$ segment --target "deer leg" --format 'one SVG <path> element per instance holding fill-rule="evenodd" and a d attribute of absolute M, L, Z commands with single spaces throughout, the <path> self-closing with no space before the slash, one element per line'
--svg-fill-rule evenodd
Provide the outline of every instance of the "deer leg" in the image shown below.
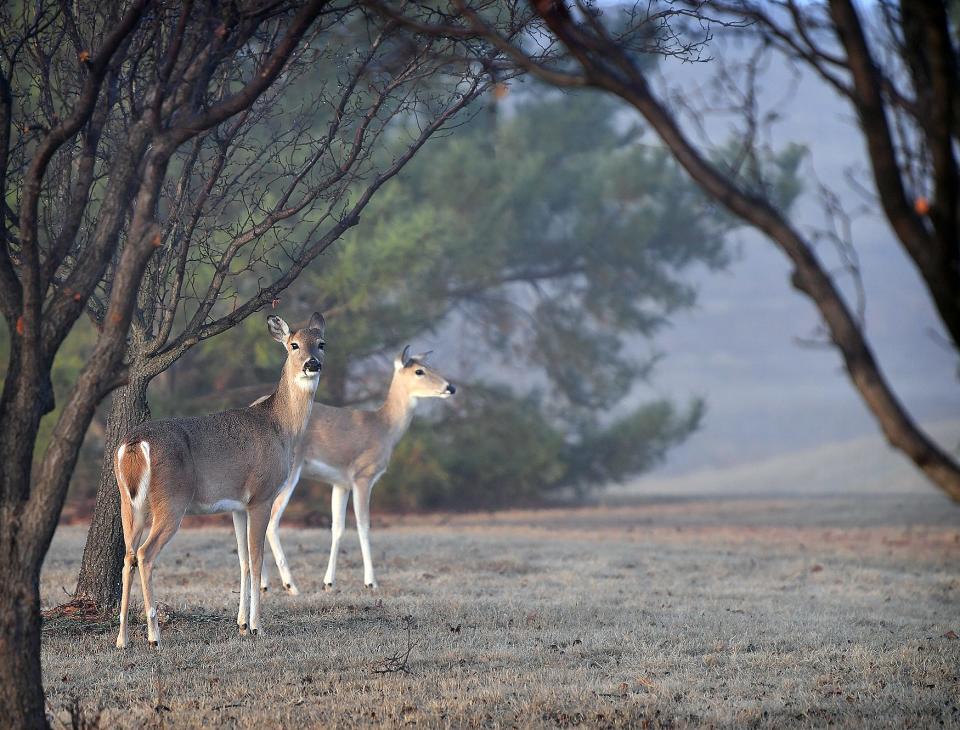
<path fill-rule="evenodd" d="M 139 568 L 148 632 L 148 639 L 151 645 L 159 647 L 159 640 L 160 634 L 156 606 L 153 598 L 152 587 L 152 575 L 154 562 L 163 548 L 178 530 L 183 513 L 174 519 L 171 514 L 161 515 L 155 512 L 150 533 L 146 540 L 137 551 L 136 558 Z"/>
<path fill-rule="evenodd" d="M 300 477 L 300 468 L 296 468 L 280 492 L 274 500 L 267 529 L 267 537 L 276 563 L 278 568 L 283 586 L 288 593 L 295 596 L 300 594 L 294 582 L 279 537 L 279 526 L 280 520 Z M 267 591 L 266 562 L 261 580 L 261 589 Z"/>
<path fill-rule="evenodd" d="M 373 484 L 373 480 L 356 480 L 353 486 L 353 502 L 358 534 L 364 566 L 364 585 L 368 588 L 374 589 L 378 588 L 373 569 L 369 539 L 369 517 L 370 497 Z"/>
<path fill-rule="evenodd" d="M 237 545 L 237 550 L 240 566 L 240 596 L 237 622 L 241 634 L 245 634 L 248 627 L 248 620 L 250 596 L 250 567 L 247 538 L 247 513 L 243 511 L 236 511 L 232 513 Z"/>
<path fill-rule="evenodd" d="M 331 550 L 327 569 L 324 579 L 324 589 L 332 588 L 335 582 L 336 572 L 336 565 L 340 542 L 345 528 L 346 511 L 349 498 L 349 491 L 347 487 L 340 485 L 333 485 L 331 496 Z"/>
<path fill-rule="evenodd" d="M 144 527 L 142 518 L 137 517 L 129 500 L 121 493 L 121 518 L 124 536 L 125 548 L 125 554 L 122 575 L 122 591 L 120 609 L 120 626 L 116 644 L 117 648 L 124 649 L 128 643 L 128 610 L 133 568 L 137 565 L 136 553 Z"/>
<path fill-rule="evenodd" d="M 263 561 L 263 553 L 266 530 L 270 515 L 270 504 L 261 504 L 247 510 L 247 536 L 250 570 L 250 583 L 249 598 L 250 602 L 249 617 L 249 627 L 252 634 L 262 633 L 260 626 L 260 592 L 259 588 Z"/>

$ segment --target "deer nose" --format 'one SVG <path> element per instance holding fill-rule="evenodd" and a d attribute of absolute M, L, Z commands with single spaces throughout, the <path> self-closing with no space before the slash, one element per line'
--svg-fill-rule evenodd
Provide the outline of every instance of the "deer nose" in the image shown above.
<path fill-rule="evenodd" d="M 321 370 L 321 363 L 315 358 L 310 358 L 304 365 L 305 370 L 312 372 L 317 372 Z"/>
<path fill-rule="evenodd" d="M 456 388 L 453 384 L 449 383 L 448 383 L 446 387 L 446 392 L 450 393 L 451 395 L 456 393 Z"/>

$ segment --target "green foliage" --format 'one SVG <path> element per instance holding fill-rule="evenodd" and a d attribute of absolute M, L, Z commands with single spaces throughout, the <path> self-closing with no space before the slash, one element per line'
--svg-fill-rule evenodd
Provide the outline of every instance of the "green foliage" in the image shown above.
<path fill-rule="evenodd" d="M 605 426 L 589 422 L 585 424 L 577 442 L 571 446 L 566 456 L 568 466 L 564 480 L 580 492 L 594 485 L 622 481 L 631 476 L 648 470 L 662 461 L 670 448 L 684 440 L 700 426 L 705 410 L 704 402 L 698 399 L 694 401 L 685 413 L 680 413 L 670 401 L 660 400 L 647 404 Z"/>
<path fill-rule="evenodd" d="M 598 485 L 620 481 L 647 470 L 662 461 L 670 448 L 683 440 L 697 428 L 705 411 L 702 401 L 696 401 L 682 414 L 668 401 L 657 401 L 643 406 L 603 427 L 589 420 L 574 440 L 545 418 L 537 396 L 518 397 L 503 389 L 479 389 L 438 425 L 424 420 L 417 422 L 395 451 L 390 469 L 377 486 L 377 503 L 396 510 L 443 508 L 468 509 L 532 504 L 553 492 L 570 486 L 579 496 Z"/>
<path fill-rule="evenodd" d="M 376 401 L 385 389 L 382 361 L 426 331 L 446 327 L 478 363 L 457 399 L 433 410 L 438 423 L 419 418 L 396 451 L 389 473 L 378 488 L 378 503 L 404 509 L 501 505 L 530 502 L 552 490 L 571 486 L 579 492 L 647 470 L 697 427 L 703 409 L 697 404 L 685 415 L 660 401 L 626 414 L 616 406 L 652 369 L 656 358 L 641 355 L 631 338 L 652 338 L 675 311 L 692 305 L 695 293 L 683 277 L 693 264 L 719 269 L 728 262 L 723 240 L 727 226 L 663 151 L 645 146 L 642 131 L 623 124 L 615 103 L 601 96 L 535 92 L 467 119 L 451 137 L 433 142 L 372 203 L 362 222 L 305 275 L 282 307 L 286 311 L 323 310 L 328 318 L 328 357 L 319 398 L 333 404 Z M 174 370 L 179 388 L 227 394 L 254 379 L 268 384 L 273 377 L 266 365 L 280 359 L 257 317 L 228 337 L 206 344 Z M 244 368 L 223 368 L 225 347 L 248 354 Z M 192 403 L 187 409 L 210 410 L 216 395 Z M 242 391 L 247 402 L 260 393 Z"/>
<path fill-rule="evenodd" d="M 92 351 L 96 335 L 95 329 L 88 320 L 80 320 L 67 337 L 57 354 L 51 376 L 55 397 L 55 410 L 43 417 L 34 449 L 35 458 L 40 456 L 45 450 L 54 434 L 54 427 L 59 417 L 65 400 Z M 4 321 L 0 320 L 0 388 L 3 383 L 6 365 L 9 359 L 10 349 L 9 332 Z M 88 473 L 88 469 L 84 465 L 80 468 Z"/>
<path fill-rule="evenodd" d="M 443 419 L 442 428 L 425 420 L 416 421 L 395 452 L 390 469 L 377 486 L 377 502 L 394 509 L 469 508 L 514 505 L 532 502 L 561 481 L 566 469 L 563 459 L 564 443 L 561 434 L 547 422 L 534 396 L 518 398 L 503 389 L 479 390 Z"/>
<path fill-rule="evenodd" d="M 536 91 L 519 94 L 464 121 L 452 136 L 433 140 L 370 204 L 360 224 L 318 260 L 278 304 L 285 317 L 320 309 L 327 316 L 327 359 L 318 399 L 331 404 L 375 403 L 386 390 L 385 360 L 425 333 L 442 331 L 469 369 L 447 373 L 461 386 L 456 398 L 415 419 L 377 490 L 379 507 L 401 509 L 485 507 L 533 502 L 556 490 L 584 491 L 647 471 L 698 427 L 705 409 L 699 400 L 684 411 L 665 401 L 643 404 L 629 412 L 620 405 L 637 383 L 651 376 L 657 357 L 643 341 L 652 339 L 676 311 L 692 306 L 696 295 L 686 276 L 692 267 L 721 268 L 729 262 L 723 239 L 734 223 L 717 213 L 662 150 L 645 144 L 643 130 L 628 126 L 615 103 L 603 96 Z M 265 334 L 263 317 L 252 317 L 229 333 L 198 346 L 152 384 L 149 394 L 153 416 L 199 413 L 246 404 L 272 389 L 283 353 Z M 793 146 L 764 161 L 762 179 L 776 185 L 783 206 L 792 203 L 800 189 L 796 174 L 803 148 Z M 325 491 L 302 490 L 316 496 L 325 512 Z"/>
<path fill-rule="evenodd" d="M 604 408 L 616 403 L 651 363 L 638 363 L 636 353 L 622 351 L 625 337 L 654 335 L 674 311 L 692 305 L 694 292 L 681 276 L 694 262 L 715 269 L 728 263 L 722 240 L 725 226 L 664 152 L 643 145 L 638 130 L 622 128 L 615 102 L 590 95 L 529 94 L 508 113 L 484 111 L 447 139 L 422 152 L 358 227 L 309 279 L 311 290 L 320 293 L 326 308 L 334 311 L 332 334 L 348 353 L 385 353 L 436 324 L 447 311 L 455 309 L 476 340 L 522 366 L 535 368 L 547 376 L 562 408 Z"/>

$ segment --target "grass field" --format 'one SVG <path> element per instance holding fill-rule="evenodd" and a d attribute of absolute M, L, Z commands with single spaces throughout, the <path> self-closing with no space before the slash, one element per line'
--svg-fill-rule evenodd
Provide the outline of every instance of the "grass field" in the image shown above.
<path fill-rule="evenodd" d="M 617 503 L 589 508 L 382 520 L 372 533 L 381 589 L 376 595 L 363 590 L 356 536 L 347 535 L 335 594 L 320 591 L 329 537 L 320 530 L 286 530 L 287 552 L 303 596 L 269 593 L 265 601 L 265 637 L 240 638 L 235 627 L 237 567 L 230 528 L 184 529 L 164 553 L 157 569 L 156 593 L 173 610 L 160 653 L 148 649 L 139 613 L 126 653 L 114 649 L 115 626 L 50 622 L 45 630 L 44 669 L 50 710 L 58 723 L 97 717 L 102 727 L 286 727 L 379 725 L 440 727 L 567 726 L 907 727 L 960 726 L 960 639 L 960 543 L 959 510 L 927 487 L 869 495 L 823 494 L 807 497 L 646 492 L 620 495 Z M 80 527 L 59 530 L 43 575 L 44 605 L 60 604 L 74 581 L 84 534 Z"/>

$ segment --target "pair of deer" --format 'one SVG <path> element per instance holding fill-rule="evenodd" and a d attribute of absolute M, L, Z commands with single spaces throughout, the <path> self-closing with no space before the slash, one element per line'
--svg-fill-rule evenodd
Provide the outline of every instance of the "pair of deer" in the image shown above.
<path fill-rule="evenodd" d="M 369 541 L 369 507 L 372 487 L 387 468 L 394 447 L 408 428 L 418 398 L 447 398 L 455 392 L 454 386 L 424 364 L 425 355 L 410 356 L 408 346 L 394 364 L 394 374 L 385 402 L 377 411 L 362 411 L 313 404 L 324 356 L 324 318 L 315 312 L 306 327 L 293 333 L 282 319 L 272 315 L 267 321 L 270 334 L 286 348 L 286 360 L 276 392 L 244 408 L 198 417 L 148 421 L 125 436 L 114 457 L 114 467 L 121 497 L 121 514 L 126 550 L 123 569 L 118 649 L 128 644 L 127 616 L 133 568 L 139 567 L 150 644 L 159 646 L 160 633 L 152 587 L 153 562 L 178 529 L 184 515 L 232 512 L 241 570 L 240 602 L 237 621 L 241 634 L 260 632 L 260 591 L 264 542 L 267 535 L 287 591 L 298 594 L 278 538 L 278 523 L 302 472 L 332 484 L 332 543 L 324 585 L 331 588 L 335 581 L 337 556 L 345 522 L 347 503 L 352 490 L 366 586 L 376 587 Z M 146 541 L 139 542 L 149 519 L 151 526 Z"/>

